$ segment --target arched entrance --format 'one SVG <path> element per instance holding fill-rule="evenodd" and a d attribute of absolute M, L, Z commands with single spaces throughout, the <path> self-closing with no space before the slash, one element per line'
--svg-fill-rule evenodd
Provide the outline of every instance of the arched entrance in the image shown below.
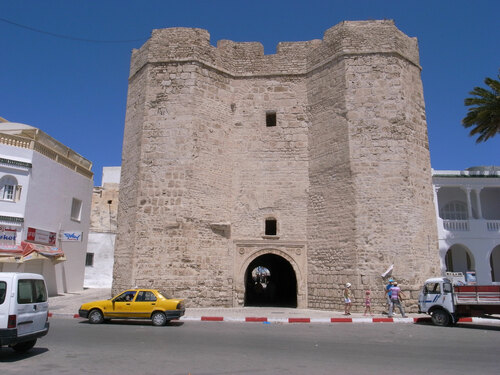
<path fill-rule="evenodd" d="M 493 282 L 500 282 L 500 244 L 493 249 L 493 250 L 490 256 L 491 275 L 492 281 Z"/>
<path fill-rule="evenodd" d="M 474 259 L 467 248 L 461 245 L 456 244 L 450 247 L 446 254 L 445 258 L 446 270 L 452 272 L 462 272 L 465 276 L 468 271 L 475 271 L 475 266 Z"/>
<path fill-rule="evenodd" d="M 290 263 L 282 257 L 274 254 L 265 254 L 258 257 L 251 262 L 247 268 L 245 274 L 245 297 L 244 306 L 250 306 L 297 307 L 297 281 L 295 273 Z"/>

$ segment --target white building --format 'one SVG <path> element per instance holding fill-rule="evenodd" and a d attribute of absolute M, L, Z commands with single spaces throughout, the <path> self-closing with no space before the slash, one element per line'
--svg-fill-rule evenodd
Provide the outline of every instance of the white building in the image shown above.
<path fill-rule="evenodd" d="M 442 272 L 448 271 L 468 273 L 472 276 L 476 276 L 478 284 L 500 284 L 500 167 L 477 167 L 462 171 L 439 171 L 433 170 L 434 195 L 438 225 L 439 247 Z"/>
<path fill-rule="evenodd" d="M 94 187 L 92 201 L 90 228 L 87 251 L 84 286 L 90 288 L 111 288 L 113 279 L 114 249 L 117 225 L 116 215 L 117 214 L 119 185 L 120 179 L 120 167 L 103 167 L 102 185 Z"/>
<path fill-rule="evenodd" d="M 91 198 L 93 183 L 93 175 L 90 162 L 38 129 L 24 124 L 0 122 L 0 271 L 32 272 L 43 274 L 46 279 L 50 295 L 65 292 L 75 292 L 83 289 L 85 258 L 89 228 Z"/>

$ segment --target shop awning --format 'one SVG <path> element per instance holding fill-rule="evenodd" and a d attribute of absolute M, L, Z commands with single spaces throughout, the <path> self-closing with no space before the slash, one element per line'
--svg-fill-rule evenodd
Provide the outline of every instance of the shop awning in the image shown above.
<path fill-rule="evenodd" d="M 0 245 L 0 262 L 9 263 L 22 263 L 26 261 L 38 259 L 43 259 L 50 260 L 55 263 L 58 263 L 66 260 L 64 253 L 59 248 L 22 241 L 20 246 Z"/>
<path fill-rule="evenodd" d="M 23 253 L 23 249 L 21 246 L 17 245 L 6 245 L 2 244 L 1 246 L 0 244 L 0 262 L 5 263 L 20 263 L 22 258 Z"/>

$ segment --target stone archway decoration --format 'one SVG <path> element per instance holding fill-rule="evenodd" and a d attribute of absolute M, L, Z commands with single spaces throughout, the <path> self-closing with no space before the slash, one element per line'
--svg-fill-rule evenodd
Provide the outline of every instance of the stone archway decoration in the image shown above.
<path fill-rule="evenodd" d="M 255 259 L 268 254 L 279 256 L 289 263 L 295 274 L 297 286 L 297 308 L 303 308 L 307 307 L 307 291 L 306 287 L 307 271 L 307 263 L 305 247 L 305 243 L 292 243 L 270 244 L 265 241 L 254 241 L 256 242 L 240 243 L 236 244 L 234 271 L 234 306 L 243 306 L 245 295 L 245 275 L 249 266 Z"/>

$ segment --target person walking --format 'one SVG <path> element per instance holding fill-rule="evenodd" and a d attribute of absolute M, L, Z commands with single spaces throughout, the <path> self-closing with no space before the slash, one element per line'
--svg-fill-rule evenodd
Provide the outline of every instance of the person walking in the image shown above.
<path fill-rule="evenodd" d="M 391 306 L 391 294 L 390 289 L 393 285 L 394 279 L 391 278 L 387 281 L 390 282 L 386 285 L 385 290 L 385 292 L 386 298 L 388 312 L 390 310 Z M 386 312 L 382 313 L 385 314 L 389 315 L 389 312 L 385 313 Z"/>
<path fill-rule="evenodd" d="M 391 317 L 393 316 L 393 312 L 394 306 L 398 307 L 403 318 L 406 318 L 404 308 L 401 304 L 401 300 L 406 297 L 398 286 L 398 283 L 394 280 L 393 285 L 390 289 L 391 295 L 391 303 L 389 308 L 389 312 L 388 316 Z"/>
<path fill-rule="evenodd" d="M 365 309 L 364 316 L 367 316 L 368 312 L 372 317 L 373 315 L 373 313 L 371 311 L 371 291 L 369 290 L 368 289 L 365 293 Z"/>
<path fill-rule="evenodd" d="M 350 310 L 351 310 L 352 302 L 352 296 L 351 285 L 350 283 L 346 283 L 343 295 L 344 295 L 345 311 L 344 315 L 351 315 Z"/>

